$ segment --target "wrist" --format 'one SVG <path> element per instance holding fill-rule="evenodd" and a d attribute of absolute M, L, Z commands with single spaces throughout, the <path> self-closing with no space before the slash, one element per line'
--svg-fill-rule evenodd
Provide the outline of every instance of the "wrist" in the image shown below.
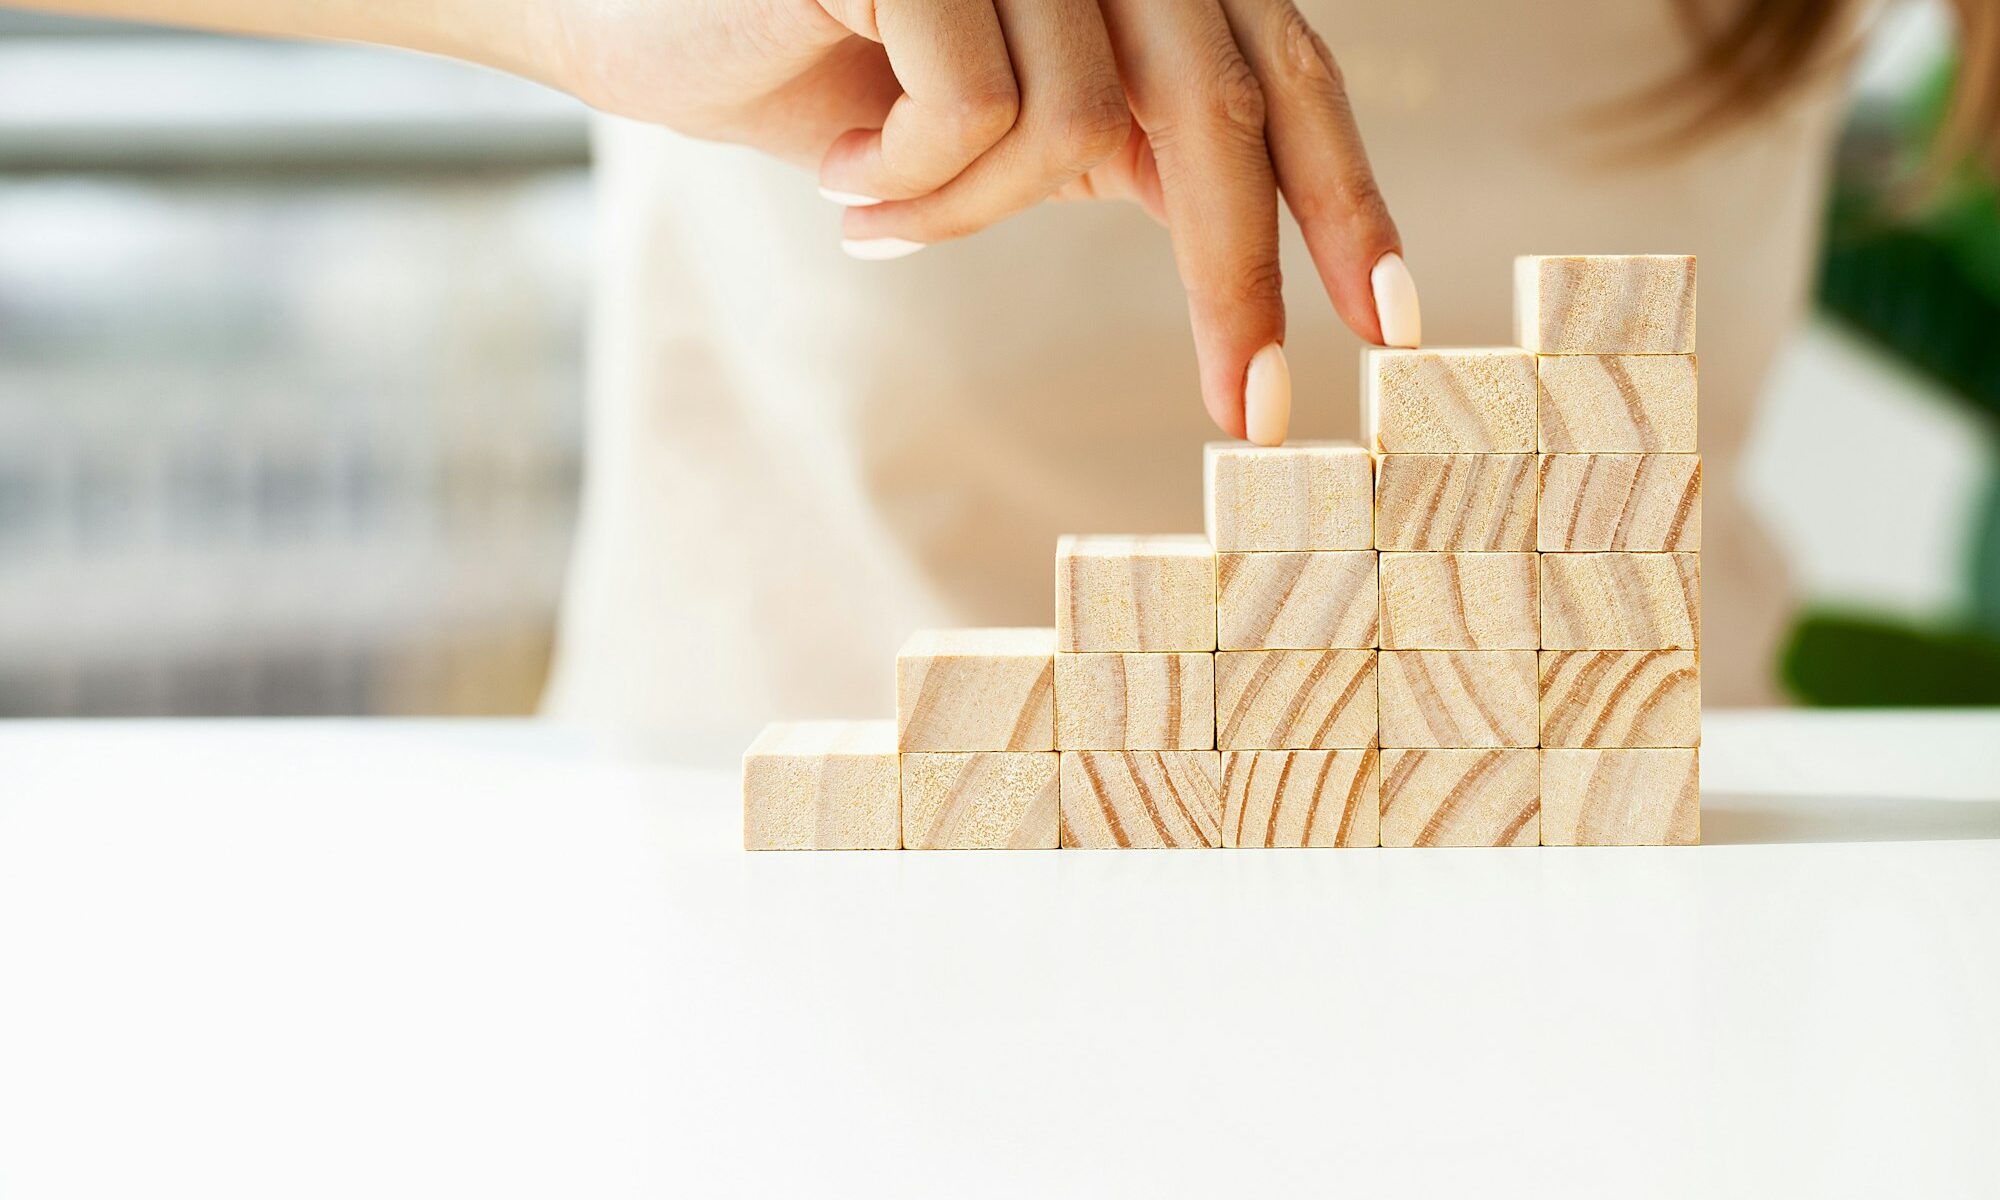
<path fill-rule="evenodd" d="M 405 45 L 410 48 L 466 60 L 561 88 L 566 77 L 565 37 L 558 0 L 431 0 L 406 8 L 420 22 Z"/>

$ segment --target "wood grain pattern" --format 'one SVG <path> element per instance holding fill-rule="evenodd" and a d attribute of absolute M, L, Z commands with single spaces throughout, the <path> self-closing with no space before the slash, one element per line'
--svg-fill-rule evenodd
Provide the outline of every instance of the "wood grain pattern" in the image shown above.
<path fill-rule="evenodd" d="M 1376 488 L 1376 548 L 1394 551 L 1472 551 L 1527 552 L 1535 549 L 1536 479 L 1534 456 L 1522 454 L 1388 454 L 1379 459 Z"/>
<path fill-rule="evenodd" d="M 918 631 L 905 642 L 896 659 L 898 745 L 902 751 L 1051 751 L 1055 749 L 1054 629 L 952 629 Z"/>
<path fill-rule="evenodd" d="M 1700 795 L 1698 751 L 1694 749 L 1551 749 L 1542 751 L 1541 782 L 1544 809 L 1542 839 L 1544 845 L 1694 845 L 1700 842 Z"/>
<path fill-rule="evenodd" d="M 1535 651 L 1383 651 L 1378 665 L 1380 742 L 1384 747 L 1415 748 L 1535 747 L 1539 741 Z"/>
<path fill-rule="evenodd" d="M 1222 791 L 1224 800 L 1222 834 L 1224 847 L 1373 847 L 1379 845 L 1379 754 L 1373 747 L 1356 750 L 1237 751 L 1224 754 Z"/>
<path fill-rule="evenodd" d="M 1386 453 L 1526 453 L 1535 450 L 1535 362 L 1533 356 L 1514 348 L 1473 348 L 1465 349 L 1373 349 L 1363 353 L 1363 427 L 1375 451 Z"/>
<path fill-rule="evenodd" d="M 1699 745 L 1701 716 L 1698 659 L 1693 651 L 1658 650 L 1544 651 L 1540 656 L 1541 745 L 1550 748 L 1630 748 L 1693 747 Z"/>
<path fill-rule="evenodd" d="M 1218 847 L 1222 812 L 1220 755 L 1213 751 L 1066 751 L 1061 754 L 1061 843 L 1064 848 L 1095 849 Z"/>
<path fill-rule="evenodd" d="M 1054 753 L 981 752 L 977 753 L 914 752 L 901 754 L 902 840 L 906 849 L 1054 849 L 1058 847 L 1059 804 L 1058 755 Z"/>
<path fill-rule="evenodd" d="M 1702 466 L 1698 454 L 1559 454 L 1540 457 L 1538 550 L 1572 552 L 1617 551 L 1640 552 L 1697 551 L 1700 546 Z"/>
<path fill-rule="evenodd" d="M 1057 741 L 1059 749 L 1086 750 L 1148 749 L 1187 750 L 1214 749 L 1215 701 L 1214 655 L 1210 654 L 1057 654 L 1055 662 Z"/>
<path fill-rule="evenodd" d="M 1056 564 L 1057 648 L 1067 652 L 1206 652 L 1215 649 L 1216 628 L 1214 555 L 1203 535 L 1069 535 L 1059 539 Z"/>
<path fill-rule="evenodd" d="M 1647 354 L 1690 354 L 1695 350 L 1696 262 L 1693 256 L 1657 255 L 1607 255 L 1603 256 L 1525 256 L 1515 259 L 1515 307 L 1516 341 L 1527 350 L 1550 355 Z"/>
<path fill-rule="evenodd" d="M 1694 649 L 1698 645 L 1700 601 L 1699 555 L 1695 554 L 1593 553 L 1542 554 L 1542 648 L 1557 650 L 1635 649 Z"/>
<path fill-rule="evenodd" d="M 1537 649 L 1541 644 L 1536 555 L 1529 553 L 1383 553 L 1379 560 L 1381 596 L 1380 635 L 1382 649 L 1463 649 L 1474 650 Z"/>
<path fill-rule="evenodd" d="M 746 750 L 743 761 L 744 846 L 746 850 L 895 849 L 900 846 L 899 780 L 894 721 L 818 721 L 779 723 L 767 726 Z"/>
<path fill-rule="evenodd" d="M 1204 450 L 1206 532 L 1217 551 L 1361 550 L 1373 548 L 1372 513 L 1373 462 L 1361 446 L 1346 443 L 1302 441 L 1279 447 L 1260 447 L 1237 443 L 1210 443 Z"/>
<path fill-rule="evenodd" d="M 1543 356 L 1538 363 L 1537 432 L 1539 450 L 1546 453 L 1693 453 L 1697 447 L 1698 362 L 1694 355 Z"/>
<path fill-rule="evenodd" d="M 1370 649 L 1223 652 L 1216 655 L 1218 746 L 1219 750 L 1364 748 L 1376 744 L 1377 722 L 1376 652 Z"/>
<path fill-rule="evenodd" d="M 1540 836 L 1537 751 L 1532 749 L 1386 749 L 1382 751 L 1381 840 L 1385 847 L 1536 846 Z"/>
<path fill-rule="evenodd" d="M 1371 648 L 1377 643 L 1377 553 L 1365 551 L 1221 553 L 1217 555 L 1218 648 L 1222 650 L 1271 649 Z"/>

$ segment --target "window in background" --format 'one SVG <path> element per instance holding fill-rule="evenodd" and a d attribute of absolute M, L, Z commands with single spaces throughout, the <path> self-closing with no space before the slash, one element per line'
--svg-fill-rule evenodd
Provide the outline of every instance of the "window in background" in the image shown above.
<path fill-rule="evenodd" d="M 582 109 L 534 86 L 453 64 L 375 51 L 123 33 L 17 17 L 0 26 L 0 440 L 0 716 L 525 712 L 539 694 L 574 513 L 579 459 L 580 341 L 589 231 Z"/>

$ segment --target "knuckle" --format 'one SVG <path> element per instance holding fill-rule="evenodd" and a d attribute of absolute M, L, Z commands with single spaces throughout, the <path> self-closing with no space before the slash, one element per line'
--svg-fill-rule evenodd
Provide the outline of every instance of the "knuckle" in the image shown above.
<path fill-rule="evenodd" d="M 1267 104 L 1263 86 L 1246 60 L 1232 43 L 1216 56 L 1218 60 L 1202 77 L 1194 90 L 1195 101 L 1213 126 L 1261 137 L 1265 126 Z"/>
<path fill-rule="evenodd" d="M 1282 304 L 1283 279 L 1282 268 L 1276 256 L 1272 255 L 1236 261 L 1226 271 L 1212 279 L 1190 282 L 1188 290 L 1198 300 L 1211 307 L 1263 307 Z"/>
<path fill-rule="evenodd" d="M 958 99 L 946 115 L 946 120 L 954 135 L 966 141 L 988 145 L 998 140 L 1012 128 L 1019 115 L 1019 94 L 1011 80 L 1000 80 L 969 90 Z"/>
<path fill-rule="evenodd" d="M 1278 25 L 1278 43 L 1271 58 L 1285 85 L 1312 91 L 1344 91 L 1344 81 L 1337 62 L 1321 36 L 1296 8 L 1288 3 Z"/>
<path fill-rule="evenodd" d="M 1053 123 L 1051 156 L 1067 174 L 1079 175 L 1102 163 L 1123 147 L 1130 135 L 1132 117 L 1122 95 L 1115 86 L 1094 90 L 1064 107 Z"/>

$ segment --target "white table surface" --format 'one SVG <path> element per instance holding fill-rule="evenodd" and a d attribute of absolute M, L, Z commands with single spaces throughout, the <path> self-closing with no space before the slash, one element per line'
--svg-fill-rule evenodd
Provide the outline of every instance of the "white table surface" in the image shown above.
<path fill-rule="evenodd" d="M 733 775 L 618 760 L 571 733 L 527 722 L 0 724 L 0 1196 L 374 1197 L 1379 1195 L 1993 1195 L 2000 1190 L 2000 714 L 1710 714 L 1704 760 L 1706 845 L 1697 849 L 948 854 L 743 854 Z"/>

